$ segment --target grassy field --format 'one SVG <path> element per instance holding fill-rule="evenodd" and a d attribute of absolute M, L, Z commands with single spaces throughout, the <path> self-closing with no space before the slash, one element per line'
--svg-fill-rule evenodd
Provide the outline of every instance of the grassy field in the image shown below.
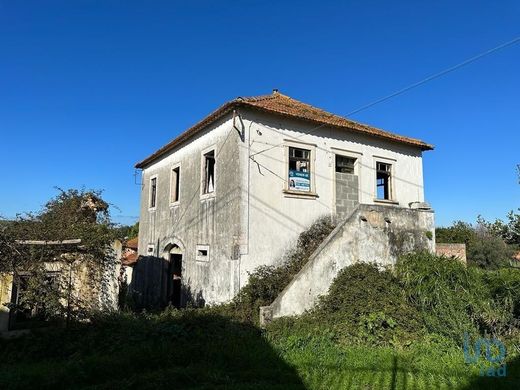
<path fill-rule="evenodd" d="M 256 327 L 236 322 L 221 316 L 188 310 L 182 313 L 176 312 L 150 316 L 118 315 L 100 318 L 88 326 L 80 326 L 70 329 L 50 329 L 12 340 L 0 340 L 0 389 L 7 389 L 182 389 L 433 389 L 518 388 L 520 384 L 519 362 L 509 361 L 507 378 L 481 378 L 476 367 L 464 364 L 462 348 L 448 347 L 431 343 L 414 345 L 402 350 L 389 348 L 339 345 L 326 337 L 319 336 L 262 332 Z"/>

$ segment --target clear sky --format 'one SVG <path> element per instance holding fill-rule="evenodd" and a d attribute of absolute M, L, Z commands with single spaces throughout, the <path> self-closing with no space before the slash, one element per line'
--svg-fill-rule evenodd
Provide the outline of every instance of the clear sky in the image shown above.
<path fill-rule="evenodd" d="M 18 212 L 36 210 L 56 192 L 52 187 L 105 189 L 105 198 L 121 210 L 112 210 L 116 221 L 127 224 L 137 220 L 139 207 L 139 186 L 134 184 L 134 163 L 142 159 L 226 101 L 235 97 L 270 93 L 273 88 L 298 99 L 343 115 L 365 104 L 520 35 L 520 2 L 516 1 L 302 1 L 109 1 L 0 1 L 0 162 L 3 168 L 0 189 L 0 215 L 11 218 Z M 426 198 L 434 207 L 438 224 L 445 225 L 459 219 L 473 222 L 479 213 L 487 218 L 504 217 L 507 211 L 520 206 L 520 186 L 516 181 L 515 167 L 520 161 L 520 43 L 351 117 L 356 120 L 436 144 L 436 151 L 424 153 Z"/>

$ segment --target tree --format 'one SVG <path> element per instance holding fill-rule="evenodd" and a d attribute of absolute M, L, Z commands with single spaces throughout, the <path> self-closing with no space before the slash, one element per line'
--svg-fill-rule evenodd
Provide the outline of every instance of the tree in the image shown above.
<path fill-rule="evenodd" d="M 101 191 L 92 191 L 70 189 L 65 191 L 58 188 L 59 194 L 47 202 L 40 212 L 18 215 L 15 220 L 4 222 L 0 229 L 0 271 L 12 273 L 15 284 L 24 287 L 24 294 L 15 310 L 47 311 L 46 315 L 60 316 L 65 313 L 68 321 L 71 317 L 82 317 L 101 300 L 106 299 L 107 286 L 110 282 L 105 271 L 115 265 L 115 258 L 111 247 L 115 234 L 108 210 L 109 206 L 101 197 Z M 91 296 L 85 292 L 73 294 L 72 275 L 89 275 L 83 278 L 90 285 L 83 290 L 89 292 Z M 48 275 L 49 264 L 59 264 L 59 277 L 51 281 Z M 80 239 L 80 244 L 73 246 L 62 244 L 62 240 Z M 43 242 L 35 243 L 36 239 Z M 51 246 L 47 241 L 53 241 Z"/>
<path fill-rule="evenodd" d="M 443 243 L 464 243 L 468 246 L 471 246 L 477 239 L 476 233 L 474 228 L 471 224 L 461 221 L 456 221 L 449 227 L 442 227 L 436 228 L 436 242 Z"/>
<path fill-rule="evenodd" d="M 468 264 L 488 269 L 494 269 L 508 265 L 512 254 L 512 249 L 504 241 L 501 237 L 494 234 L 492 229 L 485 222 L 482 218 L 479 218 L 476 226 L 462 221 L 455 221 L 451 227 L 441 227 L 436 229 L 436 242 L 441 243 L 462 243 L 466 244 L 466 255 Z"/>
<path fill-rule="evenodd" d="M 137 237 L 139 232 L 139 222 L 137 222 L 133 225 L 129 225 L 119 226 L 116 230 L 118 238 L 122 240 L 126 240 Z"/>

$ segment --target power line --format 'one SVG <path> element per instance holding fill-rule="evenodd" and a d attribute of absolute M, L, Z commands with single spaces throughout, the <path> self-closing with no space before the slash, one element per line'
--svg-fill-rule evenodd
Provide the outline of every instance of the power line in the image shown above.
<path fill-rule="evenodd" d="M 409 85 L 391 94 L 376 100 L 346 114 L 346 116 L 352 115 L 359 112 L 404 93 L 419 86 L 452 72 L 460 68 L 478 60 L 483 57 L 493 53 L 497 51 L 520 42 L 520 36 L 479 54 L 468 59 L 458 64 L 439 72 L 432 75 L 422 80 Z"/>
<path fill-rule="evenodd" d="M 518 37 L 476 55 L 460 63 L 407 86 L 389 95 L 385 96 L 345 114 L 346 117 L 364 110 L 397 96 L 417 87 L 454 71 L 480 59 L 497 51 L 513 45 L 520 42 L 520 35 Z M 285 141 L 254 153 L 249 157 L 253 157 L 285 144 Z M 325 123 L 310 129 L 310 130 L 298 137 L 292 137 L 296 140 L 310 134 L 327 125 Z"/>

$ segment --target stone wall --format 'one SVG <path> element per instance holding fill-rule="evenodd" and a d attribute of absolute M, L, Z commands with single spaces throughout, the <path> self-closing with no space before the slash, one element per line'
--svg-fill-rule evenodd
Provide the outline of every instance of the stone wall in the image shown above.
<path fill-rule="evenodd" d="M 284 316 L 301 314 L 315 305 L 319 296 L 326 294 L 330 285 L 341 269 L 357 262 L 373 262 L 384 265 L 393 265 L 401 254 L 422 250 L 435 251 L 434 222 L 434 212 L 429 210 L 418 210 L 376 205 L 360 205 L 334 229 L 310 258 L 308 262 L 270 306 L 262 309 L 261 316 L 264 320 Z"/>
<path fill-rule="evenodd" d="M 465 263 L 467 262 L 466 253 L 466 245 L 463 243 L 436 243 L 436 254 L 440 256 L 452 257 L 456 258 Z"/>

